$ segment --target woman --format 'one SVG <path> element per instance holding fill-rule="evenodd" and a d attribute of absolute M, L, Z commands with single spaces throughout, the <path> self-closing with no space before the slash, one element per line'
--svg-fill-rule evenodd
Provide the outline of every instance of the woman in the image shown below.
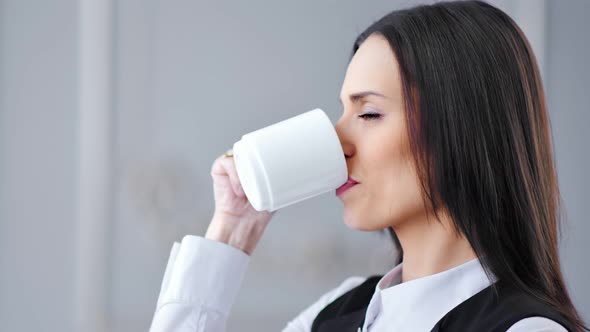
<path fill-rule="evenodd" d="M 344 204 L 344 222 L 353 229 L 365 231 L 388 230 L 400 250 L 399 264 L 383 276 L 348 278 L 286 324 L 284 331 L 555 331 L 575 331 L 586 330 L 569 297 L 560 268 L 557 240 L 559 191 L 552 153 L 549 122 L 539 71 L 531 49 L 520 29 L 505 13 L 483 2 L 467 1 L 425 5 L 388 14 L 368 28 L 356 40 L 340 94 L 344 111 L 336 126 L 351 178 L 359 183 L 338 196 Z M 249 260 L 273 213 L 255 211 L 249 204 L 240 185 L 230 153 L 215 160 L 211 173 L 214 181 L 215 215 L 204 237 L 186 236 L 180 244 L 174 244 L 165 275 L 151 331 L 222 331 Z"/>

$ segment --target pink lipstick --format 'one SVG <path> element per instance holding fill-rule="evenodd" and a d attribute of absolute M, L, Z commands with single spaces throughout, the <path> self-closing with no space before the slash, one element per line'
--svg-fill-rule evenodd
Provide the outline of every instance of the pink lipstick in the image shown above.
<path fill-rule="evenodd" d="M 357 184 L 358 184 L 358 182 L 350 177 L 349 177 L 346 183 L 343 184 L 343 185 L 336 189 L 336 194 L 337 196 L 341 196 L 343 193 Z"/>

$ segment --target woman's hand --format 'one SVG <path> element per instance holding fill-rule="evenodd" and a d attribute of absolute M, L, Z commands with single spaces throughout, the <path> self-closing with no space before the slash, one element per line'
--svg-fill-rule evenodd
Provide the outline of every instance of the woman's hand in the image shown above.
<path fill-rule="evenodd" d="M 276 211 L 271 212 L 267 211 L 256 211 L 247 199 L 239 180 L 233 158 L 222 155 L 215 160 L 211 169 L 211 175 L 213 179 L 213 184 L 215 203 L 215 213 L 206 233 L 205 238 L 222 242 L 233 246 L 243 251 L 249 255 L 253 252 L 267 225 Z"/>

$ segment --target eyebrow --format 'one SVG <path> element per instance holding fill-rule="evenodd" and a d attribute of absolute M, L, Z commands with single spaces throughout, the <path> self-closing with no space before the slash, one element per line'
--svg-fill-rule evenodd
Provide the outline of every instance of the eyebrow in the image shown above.
<path fill-rule="evenodd" d="M 387 97 L 380 93 L 373 91 L 369 91 L 371 90 L 367 91 L 363 91 L 355 93 L 349 95 L 349 98 L 353 103 L 364 97 L 369 96 L 377 96 L 383 98 L 387 98 Z M 339 97 L 339 103 L 342 104 L 342 99 L 341 101 Z"/>

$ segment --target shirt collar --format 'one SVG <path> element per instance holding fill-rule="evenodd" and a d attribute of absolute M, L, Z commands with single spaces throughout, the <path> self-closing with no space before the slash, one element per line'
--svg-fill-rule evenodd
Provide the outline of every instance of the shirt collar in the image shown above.
<path fill-rule="evenodd" d="M 435 274 L 401 283 L 401 278 L 403 263 L 399 264 L 382 277 L 375 287 L 375 291 L 367 312 L 364 330 L 375 318 L 379 314 L 379 319 L 385 322 L 389 330 L 412 331 L 428 331 L 448 312 L 456 306 L 490 285 L 495 279 L 490 280 L 485 273 L 479 259 L 475 258 L 458 266 Z"/>

